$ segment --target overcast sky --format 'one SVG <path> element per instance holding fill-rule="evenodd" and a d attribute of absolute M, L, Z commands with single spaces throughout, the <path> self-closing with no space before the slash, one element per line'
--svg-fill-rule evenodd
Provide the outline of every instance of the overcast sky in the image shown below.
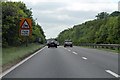
<path fill-rule="evenodd" d="M 110 13 L 118 10 L 118 1 L 120 0 L 11 0 L 14 1 L 22 1 L 26 4 L 28 8 L 32 8 L 33 16 L 35 20 L 37 17 L 37 23 L 39 23 L 42 27 L 45 33 L 47 39 L 48 38 L 52 38 L 57 37 L 59 33 L 65 29 L 70 28 L 77 24 L 80 24 L 86 21 L 90 20 L 95 19 L 95 15 L 97 15 L 99 13 L 104 11 Z"/>

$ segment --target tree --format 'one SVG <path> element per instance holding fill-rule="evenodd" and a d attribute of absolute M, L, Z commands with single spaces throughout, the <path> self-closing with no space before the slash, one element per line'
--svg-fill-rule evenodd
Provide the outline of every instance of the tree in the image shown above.
<path fill-rule="evenodd" d="M 106 12 L 103 12 L 99 13 L 97 16 L 96 14 L 97 19 L 104 19 L 108 17 L 110 15 Z"/>
<path fill-rule="evenodd" d="M 114 14 L 116 16 L 108 16 L 108 14 L 106 13 L 101 12 L 103 13 L 99 14 L 100 19 L 96 19 L 91 21 L 88 21 L 84 23 L 76 25 L 72 28 L 71 29 L 67 29 L 63 31 L 59 34 L 57 39 L 59 39 L 57 40 L 61 42 L 59 43 L 63 43 L 65 39 L 71 38 L 71 39 L 75 45 L 79 45 L 81 43 L 90 43 L 105 44 L 120 44 L 120 17 L 117 13 L 116 15 L 117 12 L 113 12 L 112 15 Z M 104 17 L 106 14 L 106 18 Z"/>
<path fill-rule="evenodd" d="M 41 37 L 42 41 L 42 43 L 45 42 L 45 37 L 44 32 L 39 24 L 36 24 L 36 23 L 32 16 L 32 12 L 30 8 L 29 10 L 23 2 L 2 2 L 2 40 L 3 44 L 2 42 L 3 47 L 12 46 L 18 46 L 25 42 L 25 38 L 24 37 L 20 37 L 19 34 L 19 29 L 20 25 L 19 27 L 20 19 L 23 18 L 28 18 L 32 19 L 32 31 L 35 32 L 35 36 L 34 33 L 31 38 L 29 36 L 29 41 L 32 42 L 34 42 L 37 37 Z"/>
<path fill-rule="evenodd" d="M 116 11 L 112 13 L 109 15 L 112 17 L 120 16 L 120 12 L 118 11 Z"/>

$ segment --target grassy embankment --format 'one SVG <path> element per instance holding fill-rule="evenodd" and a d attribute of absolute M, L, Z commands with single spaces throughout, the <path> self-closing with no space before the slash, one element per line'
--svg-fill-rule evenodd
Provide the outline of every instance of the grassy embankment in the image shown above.
<path fill-rule="evenodd" d="M 24 46 L 17 47 L 3 48 L 2 51 L 2 63 L 3 71 L 9 68 L 22 60 L 28 56 L 32 54 L 36 51 L 43 47 L 44 46 L 42 46 L 39 44 L 31 43 L 33 44 L 29 44 L 27 48 L 24 44 Z"/>

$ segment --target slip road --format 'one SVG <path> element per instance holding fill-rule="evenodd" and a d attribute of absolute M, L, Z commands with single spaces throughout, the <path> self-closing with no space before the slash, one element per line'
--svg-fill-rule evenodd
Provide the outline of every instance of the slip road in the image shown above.
<path fill-rule="evenodd" d="M 116 54 L 109 52 L 93 49 L 82 48 L 80 47 L 74 46 L 73 48 L 67 47 L 65 48 L 61 46 L 57 47 L 59 48 L 48 48 L 46 47 L 43 49 L 26 61 L 12 70 L 8 73 L 4 75 L 3 74 L 3 78 L 117 78 L 119 77 L 118 72 L 118 54 Z"/>

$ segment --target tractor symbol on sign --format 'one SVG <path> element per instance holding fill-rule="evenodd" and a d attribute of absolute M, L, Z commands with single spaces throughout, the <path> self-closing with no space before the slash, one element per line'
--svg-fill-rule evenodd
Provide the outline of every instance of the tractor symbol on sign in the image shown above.
<path fill-rule="evenodd" d="M 29 28 L 29 26 L 27 22 L 25 21 L 22 27 L 23 28 Z"/>

